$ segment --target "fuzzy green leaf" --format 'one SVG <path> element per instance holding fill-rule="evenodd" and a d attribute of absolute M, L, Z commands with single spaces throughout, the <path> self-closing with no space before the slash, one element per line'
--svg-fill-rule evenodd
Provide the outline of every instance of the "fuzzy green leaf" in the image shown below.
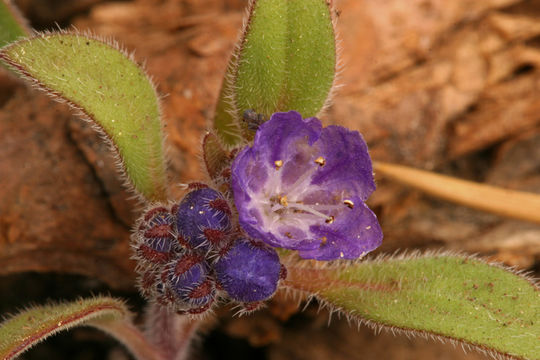
<path fill-rule="evenodd" d="M 245 110 L 250 109 L 267 117 L 277 111 L 297 110 L 305 117 L 318 115 L 327 99 L 334 81 L 336 65 L 336 52 L 335 39 L 330 2 L 323 0 L 256 0 L 251 5 L 244 33 L 228 70 L 218 104 L 215 120 L 216 129 L 226 143 L 233 144 L 237 142 L 238 121 Z"/>
<path fill-rule="evenodd" d="M 487 264 L 477 259 L 440 255 L 398 258 L 361 262 L 333 268 L 310 268 L 305 266 L 289 266 L 288 285 L 297 289 L 316 294 L 318 298 L 348 315 L 359 320 L 400 330 L 431 334 L 464 342 L 491 353 L 522 359 L 540 359 L 540 292 L 538 287 L 530 280 L 497 266 Z"/>
<path fill-rule="evenodd" d="M 231 91 L 233 83 L 232 75 L 233 67 L 230 63 L 226 75 L 225 75 L 215 112 L 214 119 L 214 128 L 217 134 L 226 146 L 232 147 L 241 143 L 242 141 L 242 128 L 240 124 L 234 107 L 232 103 Z M 234 58 L 230 62 L 234 62 Z"/>
<path fill-rule="evenodd" d="M 212 133 L 207 133 L 203 139 L 202 147 L 203 149 L 203 157 L 204 161 L 209 177 L 213 180 L 215 180 L 222 176 L 222 171 L 230 166 L 231 160 L 229 153 L 223 148 L 220 142 L 218 137 Z"/>
<path fill-rule="evenodd" d="M 122 301 L 105 297 L 99 297 L 91 299 L 81 300 L 70 303 L 34 307 L 20 313 L 3 322 L 0 326 L 0 357 L 5 360 L 13 359 L 31 347 L 60 331 L 69 329 L 73 327 L 86 325 L 102 327 L 104 323 L 110 323 L 125 319 L 129 314 Z"/>
<path fill-rule="evenodd" d="M 0 47 L 2 47 L 9 43 L 14 41 L 20 38 L 28 35 L 27 31 L 25 27 L 22 23 L 22 19 L 20 17 L 17 13 L 13 5 L 8 2 L 2 0 L 0 3 Z"/>
<path fill-rule="evenodd" d="M 98 126 L 111 141 L 124 171 L 136 190 L 146 198 L 154 201 L 166 199 L 167 184 L 163 148 L 162 129 L 158 99 L 153 85 L 141 68 L 114 45 L 75 33 L 63 33 L 59 34 L 43 34 L 30 39 L 19 41 L 0 50 L 0 57 L 24 76 L 52 95 L 67 101 Z"/>

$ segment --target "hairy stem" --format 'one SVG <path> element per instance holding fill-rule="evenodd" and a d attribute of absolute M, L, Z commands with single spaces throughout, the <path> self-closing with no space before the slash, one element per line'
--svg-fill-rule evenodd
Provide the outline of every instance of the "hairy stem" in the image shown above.
<path fill-rule="evenodd" d="M 340 271 L 336 268 L 315 268 L 292 266 L 287 266 L 287 278 L 283 281 L 283 285 L 287 286 L 296 290 L 308 293 L 316 294 L 319 290 L 339 285 L 346 286 L 352 286 L 358 289 L 377 291 L 390 292 L 395 290 L 395 288 L 389 285 L 368 282 L 362 283 L 356 282 L 352 285 L 344 281 L 339 281 L 335 279 L 335 275 Z"/>
<path fill-rule="evenodd" d="M 191 342 L 199 327 L 201 320 L 191 318 L 185 315 L 180 315 L 164 307 L 157 304 L 151 304 L 147 310 L 145 327 L 146 325 L 146 330 L 147 338 L 161 350 L 166 360 L 182 360 L 186 359 L 189 352 Z"/>
<path fill-rule="evenodd" d="M 89 324 L 111 335 L 124 344 L 133 356 L 138 360 L 166 360 L 161 350 L 147 340 L 140 330 L 130 322 L 126 321 L 117 321 L 113 322 L 103 321 L 96 321 Z"/>

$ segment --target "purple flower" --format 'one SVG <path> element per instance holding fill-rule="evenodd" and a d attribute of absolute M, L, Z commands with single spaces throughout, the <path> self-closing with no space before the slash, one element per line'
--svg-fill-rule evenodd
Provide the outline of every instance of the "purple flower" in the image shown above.
<path fill-rule="evenodd" d="M 292 111 L 285 113 L 275 113 L 270 120 L 260 126 L 255 136 L 253 147 L 246 148 L 239 153 L 232 165 L 232 186 L 240 224 L 249 235 L 272 246 L 298 250 L 301 257 L 308 259 L 329 260 L 341 258 L 355 259 L 378 247 L 382 240 L 382 232 L 375 214 L 363 203 L 375 189 L 371 163 L 366 144 L 358 132 L 339 126 L 322 127 L 321 122 L 316 118 L 303 119 L 299 113 Z"/>

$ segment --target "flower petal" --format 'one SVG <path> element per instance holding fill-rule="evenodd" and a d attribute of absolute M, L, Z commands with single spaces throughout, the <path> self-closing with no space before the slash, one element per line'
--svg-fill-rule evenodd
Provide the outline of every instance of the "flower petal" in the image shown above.
<path fill-rule="evenodd" d="M 321 186 L 332 192 L 335 190 L 346 190 L 353 194 L 359 195 L 364 202 L 375 189 L 375 184 L 373 178 L 373 170 L 366 143 L 357 131 L 352 131 L 340 126 L 328 126 L 322 130 L 321 136 L 316 145 L 319 149 L 321 155 L 324 159 L 324 166 L 320 166 L 319 171 L 313 176 L 311 184 Z"/>
<path fill-rule="evenodd" d="M 231 168 L 232 176 L 232 186 L 235 187 L 245 189 L 247 195 L 247 191 L 252 192 L 256 192 L 260 191 L 266 182 L 268 177 L 268 170 L 258 154 L 251 147 L 247 147 L 238 154 Z"/>
<path fill-rule="evenodd" d="M 270 120 L 261 125 L 255 136 L 253 148 L 261 158 L 272 168 L 275 166 L 275 161 L 283 160 L 290 157 L 294 152 L 295 143 L 299 141 L 307 141 L 310 146 L 318 139 L 322 128 L 320 121 L 315 118 L 302 119 L 302 117 L 298 112 L 292 111 L 284 113 L 276 113 L 272 115 Z"/>
<path fill-rule="evenodd" d="M 375 249 L 381 244 L 383 235 L 376 216 L 359 198 L 353 198 L 354 205 L 354 209 L 347 209 L 336 217 L 335 221 L 329 225 L 316 225 L 311 227 L 311 231 L 317 235 L 318 239 L 324 239 L 319 248 L 314 250 L 300 250 L 299 255 L 305 259 L 327 260 L 342 259 L 356 259 Z"/>

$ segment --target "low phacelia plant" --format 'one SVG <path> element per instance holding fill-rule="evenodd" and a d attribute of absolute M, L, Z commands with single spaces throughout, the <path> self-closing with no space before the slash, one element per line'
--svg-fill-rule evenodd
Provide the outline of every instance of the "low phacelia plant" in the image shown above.
<path fill-rule="evenodd" d="M 443 253 L 433 253 L 362 259 L 382 243 L 383 234 L 376 215 L 365 203 L 376 188 L 368 148 L 359 132 L 335 125 L 324 127 L 317 117 L 328 103 L 335 85 L 336 51 L 333 4 L 325 0 L 251 0 L 244 28 L 225 75 L 212 124 L 201 145 L 207 178 L 186 185 L 182 199 L 169 196 L 163 146 L 162 121 L 156 91 L 141 67 L 114 45 L 95 37 L 72 32 L 29 34 L 7 2 L 0 3 L 0 59 L 13 71 L 60 100 L 65 100 L 96 126 L 110 142 L 129 185 L 138 195 L 146 207 L 133 229 L 132 246 L 140 292 L 148 301 L 144 334 L 134 325 L 124 303 L 106 296 L 64 304 L 35 307 L 5 321 L 0 329 L 0 355 L 10 360 L 54 332 L 81 324 L 97 327 L 121 340 L 136 359 L 183 360 L 198 324 L 217 307 L 232 302 L 244 313 L 256 311 L 279 291 L 297 298 L 315 297 L 322 304 L 360 323 L 416 334 L 427 334 L 467 344 L 493 355 L 519 359 L 540 359 L 540 313 L 538 285 L 528 278 L 475 258 Z M 486 289 L 471 285 L 493 284 Z"/>

